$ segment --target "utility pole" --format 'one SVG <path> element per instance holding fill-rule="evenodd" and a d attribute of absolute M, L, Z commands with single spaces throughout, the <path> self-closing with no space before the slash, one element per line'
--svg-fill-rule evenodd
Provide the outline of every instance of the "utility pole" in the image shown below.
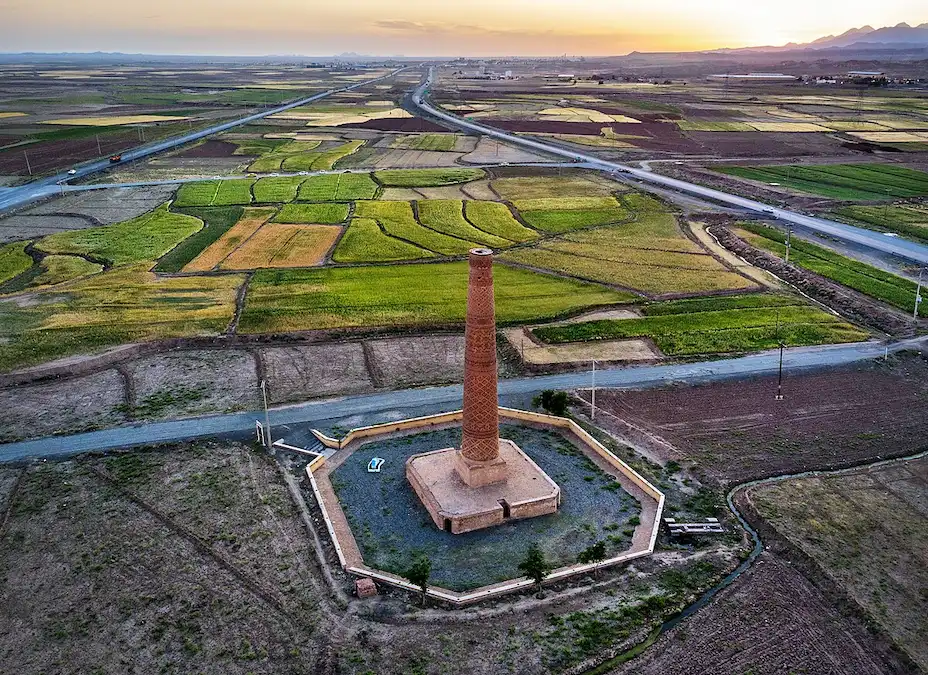
<path fill-rule="evenodd" d="M 32 176 L 33 174 L 30 163 L 28 157 L 27 152 L 24 150 L 23 152 L 29 175 Z"/>
<path fill-rule="evenodd" d="M 784 344 L 782 341 L 780 344 L 778 384 L 777 393 L 775 400 L 780 401 L 784 399 L 782 392 L 783 361 Z"/>
<path fill-rule="evenodd" d="M 924 271 L 924 267 L 920 269 L 918 282 L 915 299 L 915 305 L 913 313 L 913 319 L 918 320 L 919 307 L 922 301 L 921 292 L 922 285 L 923 281 L 922 280 Z"/>
<path fill-rule="evenodd" d="M 260 384 L 262 392 L 264 405 L 266 437 L 266 444 L 269 451 L 272 449 L 272 437 L 269 419 L 268 403 L 267 400 L 266 383 L 263 379 Z"/>
<path fill-rule="evenodd" d="M 785 261 L 788 265 L 790 256 L 791 246 L 791 241 L 792 223 L 788 224 L 788 229 L 786 243 L 786 252 Z"/>
<path fill-rule="evenodd" d="M 594 359 L 592 362 L 592 375 L 591 398 L 591 421 L 595 421 L 596 399 L 596 378 L 595 380 L 596 372 L 596 362 Z"/>

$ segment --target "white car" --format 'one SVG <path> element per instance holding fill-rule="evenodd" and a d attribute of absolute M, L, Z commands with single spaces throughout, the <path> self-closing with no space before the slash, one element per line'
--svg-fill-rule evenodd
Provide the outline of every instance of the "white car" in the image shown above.
<path fill-rule="evenodd" d="M 309 174 L 309 172 L 305 171 L 302 171 L 298 172 L 299 177 L 300 176 L 308 176 Z"/>
<path fill-rule="evenodd" d="M 77 172 L 76 169 L 72 169 L 67 172 L 68 175 L 76 175 Z"/>

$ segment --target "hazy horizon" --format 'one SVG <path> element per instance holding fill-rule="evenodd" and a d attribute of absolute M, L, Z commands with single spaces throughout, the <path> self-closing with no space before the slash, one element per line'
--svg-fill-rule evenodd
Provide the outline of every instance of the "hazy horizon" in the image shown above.
<path fill-rule="evenodd" d="M 367 55 L 420 57 L 493 56 L 617 55 L 635 51 L 686 51 L 731 47 L 781 45 L 790 42 L 805 42 L 868 24 L 876 28 L 907 22 L 914 25 L 928 21 L 928 10 L 922 0 L 890 0 L 876 5 L 855 0 L 810 3 L 788 0 L 760 7 L 730 0 L 695 3 L 678 0 L 654 0 L 645 7 L 627 0 L 576 0 L 570 3 L 541 0 L 446 2 L 441 5 L 420 0 L 395 0 L 389 4 L 365 0 L 316 7 L 296 0 L 267 0 L 259 6 L 242 0 L 201 0 L 197 4 L 168 0 L 153 5 L 112 0 L 88 0 L 84 2 L 0 0 L 4 21 L 0 29 L 2 52 L 112 52 L 230 56 L 294 55 L 321 56 L 350 52 Z"/>

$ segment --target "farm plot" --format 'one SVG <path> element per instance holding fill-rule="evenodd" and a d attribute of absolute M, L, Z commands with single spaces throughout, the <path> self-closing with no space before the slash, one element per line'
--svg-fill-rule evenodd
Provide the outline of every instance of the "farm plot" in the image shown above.
<path fill-rule="evenodd" d="M 232 225 L 213 243 L 206 248 L 195 258 L 182 268 L 184 272 L 200 272 L 214 269 L 244 242 L 254 235 L 257 231 L 276 211 L 272 208 L 264 208 L 252 207 L 246 209 L 240 214 L 240 218 Z"/>
<path fill-rule="evenodd" d="M 336 224 L 344 222 L 347 218 L 349 213 L 349 205 L 338 203 L 327 203 L 313 204 L 294 203 L 284 205 L 274 218 L 274 222 L 294 224 Z"/>
<path fill-rule="evenodd" d="M 703 293 L 744 289 L 756 286 L 751 281 L 731 271 L 682 234 L 673 215 L 664 213 L 641 213 L 635 222 L 573 233 L 540 242 L 537 246 L 506 252 L 501 258 L 528 265 L 617 286 L 652 295 Z"/>
<path fill-rule="evenodd" d="M 169 211 L 167 203 L 150 213 L 128 221 L 107 226 L 58 233 L 47 236 L 36 244 L 37 248 L 47 253 L 85 255 L 108 261 L 114 265 L 124 265 L 146 261 L 155 261 L 188 237 L 199 231 L 204 225 L 203 221 L 191 216 Z"/>
<path fill-rule="evenodd" d="M 558 197 L 556 198 L 522 199 L 513 202 L 525 221 L 534 228 L 553 234 L 563 233 L 578 229 L 626 221 L 631 218 L 631 213 L 627 210 L 613 197 Z"/>
<path fill-rule="evenodd" d="M 0 372 L 77 353 L 84 353 L 126 343 L 171 337 L 218 334 L 225 330 L 234 313 L 237 290 L 244 280 L 242 275 L 200 276 L 160 278 L 147 271 L 145 265 L 133 265 L 112 270 L 71 283 L 65 295 L 53 288 L 31 292 L 29 306 L 24 306 L 15 296 L 0 301 Z"/>
<path fill-rule="evenodd" d="M 53 119 L 40 122 L 42 124 L 68 126 L 85 126 L 102 127 L 169 122 L 185 121 L 192 118 L 185 116 L 147 115 L 117 115 L 115 116 L 80 117 Z"/>
<path fill-rule="evenodd" d="M 448 235 L 475 242 L 493 248 L 505 248 L 511 246 L 513 242 L 477 228 L 464 218 L 464 202 L 459 200 L 425 200 L 417 202 L 419 220 L 425 226 Z"/>
<path fill-rule="evenodd" d="M 317 155 L 313 151 L 323 142 L 318 140 L 304 141 L 286 141 L 266 139 L 255 139 L 240 146 L 239 150 L 244 154 L 256 154 L 260 156 L 249 166 L 249 171 L 261 173 L 281 170 L 283 162 L 291 157 L 306 154 Z"/>
<path fill-rule="evenodd" d="M 468 221 L 481 230 L 514 242 L 524 242 L 533 240 L 538 238 L 538 233 L 531 229 L 526 227 L 516 220 L 509 208 L 504 204 L 488 201 L 464 201 L 464 214 Z"/>
<path fill-rule="evenodd" d="M 388 187 L 435 187 L 469 182 L 485 178 L 485 173 L 482 169 L 456 168 L 439 168 L 437 169 L 423 169 L 383 170 L 374 172 L 374 178 L 381 184 Z"/>
<path fill-rule="evenodd" d="M 3 284 L 31 268 L 34 261 L 24 250 L 29 242 L 22 241 L 0 246 L 0 284 Z"/>
<path fill-rule="evenodd" d="M 186 207 L 244 205 L 250 204 L 252 200 L 251 187 L 255 181 L 250 179 L 234 179 L 232 180 L 218 180 L 184 184 L 179 189 L 174 204 L 178 208 Z"/>
<path fill-rule="evenodd" d="M 55 285 L 93 275 L 103 271 L 103 265 L 95 263 L 80 257 L 67 255 L 48 255 L 40 263 L 40 273 L 34 278 L 28 283 L 28 288 Z"/>
<path fill-rule="evenodd" d="M 459 324 L 464 320 L 468 269 L 466 261 L 448 263 L 369 267 L 328 268 L 314 270 L 258 271 L 250 283 L 239 331 L 249 333 L 371 326 L 410 326 Z M 563 279 L 497 264 L 495 268 L 497 320 L 502 323 L 532 321 L 556 317 L 586 307 L 628 302 L 631 296 L 585 282 Z"/>
<path fill-rule="evenodd" d="M 283 160 L 281 166 L 284 171 L 317 171 L 332 170 L 338 161 L 358 151 L 364 144 L 364 140 L 354 140 L 332 149 L 319 152 L 308 152 L 297 155 L 292 155 Z"/>
<path fill-rule="evenodd" d="M 625 190 L 624 186 L 593 175 L 573 175 L 560 177 L 508 177 L 491 180 L 491 187 L 505 200 L 509 201 L 564 197 L 608 197 L 619 191 Z"/>
<path fill-rule="evenodd" d="M 297 197 L 298 201 L 343 201 L 366 200 L 374 199 L 377 194 L 378 186 L 369 174 L 349 174 L 341 173 L 308 177 L 300 187 Z"/>
<path fill-rule="evenodd" d="M 793 238 L 791 244 L 790 263 L 811 271 L 855 290 L 908 312 L 913 312 L 916 292 L 916 283 L 838 254 L 819 246 Z M 785 258 L 785 235 L 776 229 L 753 223 L 740 223 L 736 233 L 754 246 Z M 928 316 L 928 307 L 923 303 L 919 310 L 919 316 Z"/>
<path fill-rule="evenodd" d="M 532 331 L 540 339 L 550 344 L 634 338 L 651 338 L 664 354 L 671 356 L 741 352 L 773 348 L 782 343 L 791 346 L 861 341 L 868 337 L 867 333 L 818 308 L 804 304 L 801 300 L 787 296 L 768 296 L 758 295 L 675 301 L 643 306 L 645 317 L 640 319 L 602 320 L 536 328 Z"/>
<path fill-rule="evenodd" d="M 367 218 L 353 218 L 333 254 L 332 259 L 339 263 L 361 263 L 390 262 L 435 257 L 434 253 L 397 238 L 387 235 L 374 219 Z"/>
<path fill-rule="evenodd" d="M 923 592 L 928 586 L 928 570 L 924 563 L 924 554 L 927 549 L 925 498 L 928 489 L 928 460 L 923 458 L 893 465 L 860 469 L 852 473 L 803 478 L 750 488 L 749 495 L 754 507 L 780 534 L 814 560 L 832 580 L 842 587 L 918 666 L 928 669 L 928 646 L 924 639 L 928 626 L 928 599 Z"/>
<path fill-rule="evenodd" d="M 408 202 L 356 201 L 355 215 L 362 218 L 369 218 L 377 221 L 388 235 L 404 240 L 417 246 L 444 255 L 462 255 L 480 245 L 475 242 L 453 237 L 424 227 L 415 219 L 411 206 Z"/>
<path fill-rule="evenodd" d="M 229 255 L 220 265 L 220 269 L 241 270 L 262 268 L 293 267 L 310 267 L 322 264 L 328 252 L 335 243 L 342 231 L 342 227 L 327 225 L 296 225 L 269 223 L 264 225 Z"/>
<path fill-rule="evenodd" d="M 864 164 L 844 165 L 741 167 L 720 167 L 715 170 L 732 176 L 769 183 L 773 182 L 804 192 L 843 200 L 877 200 L 928 195 L 928 174 L 918 171 L 893 165 Z"/>
<path fill-rule="evenodd" d="M 390 147 L 396 149 L 409 150 L 436 151 L 449 152 L 455 149 L 457 138 L 456 134 L 424 134 L 420 135 L 407 136 L 397 139 L 391 143 Z"/>
<path fill-rule="evenodd" d="M 875 206 L 849 206 L 838 209 L 834 212 L 841 216 L 852 219 L 856 224 L 883 232 L 894 232 L 914 240 L 928 243 L 928 205 L 916 205 Z"/>
<path fill-rule="evenodd" d="M 306 179 L 303 177 L 265 177 L 257 180 L 254 185 L 253 190 L 256 203 L 285 203 L 295 201 L 298 190 L 302 184 Z"/>
<path fill-rule="evenodd" d="M 184 209 L 184 213 L 200 219 L 205 223 L 203 228 L 183 241 L 160 259 L 154 268 L 155 272 L 167 272 L 172 273 L 180 271 L 238 222 L 244 211 L 244 207 L 236 206 L 227 207 L 205 207 Z"/>

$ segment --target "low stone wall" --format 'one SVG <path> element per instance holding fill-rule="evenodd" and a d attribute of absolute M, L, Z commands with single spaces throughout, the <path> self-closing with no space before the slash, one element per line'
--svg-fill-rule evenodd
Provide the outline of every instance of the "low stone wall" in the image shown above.
<path fill-rule="evenodd" d="M 568 431 L 586 448 L 607 463 L 651 500 L 652 504 L 642 504 L 642 514 L 652 514 L 646 521 L 643 517 L 640 527 L 647 528 L 646 546 L 633 545 L 631 549 L 609 559 L 596 563 L 571 565 L 556 569 L 547 576 L 542 584 L 550 584 L 578 575 L 628 562 L 652 554 L 656 544 L 665 498 L 661 492 L 630 466 L 618 457 L 572 420 L 540 413 L 499 407 L 499 417 Z M 316 430 L 311 431 L 324 445 L 331 448 L 344 449 L 357 441 L 460 421 L 463 415 L 461 410 L 354 429 L 341 440 L 333 439 Z M 349 564 L 338 540 L 337 527 L 325 504 L 325 499 L 317 484 L 312 471 L 307 466 L 307 473 L 330 535 L 336 548 L 341 566 L 349 573 L 370 578 L 408 591 L 421 592 L 419 588 L 398 576 L 384 571 L 367 567 L 357 550 L 357 560 Z M 439 587 L 428 587 L 426 596 L 457 606 L 462 606 L 530 588 L 534 583 L 526 578 L 519 578 L 466 592 L 457 592 Z M 341 525 L 348 530 L 349 545 L 356 551 L 357 545 L 346 522 Z M 339 521 L 345 520 L 343 512 Z"/>

